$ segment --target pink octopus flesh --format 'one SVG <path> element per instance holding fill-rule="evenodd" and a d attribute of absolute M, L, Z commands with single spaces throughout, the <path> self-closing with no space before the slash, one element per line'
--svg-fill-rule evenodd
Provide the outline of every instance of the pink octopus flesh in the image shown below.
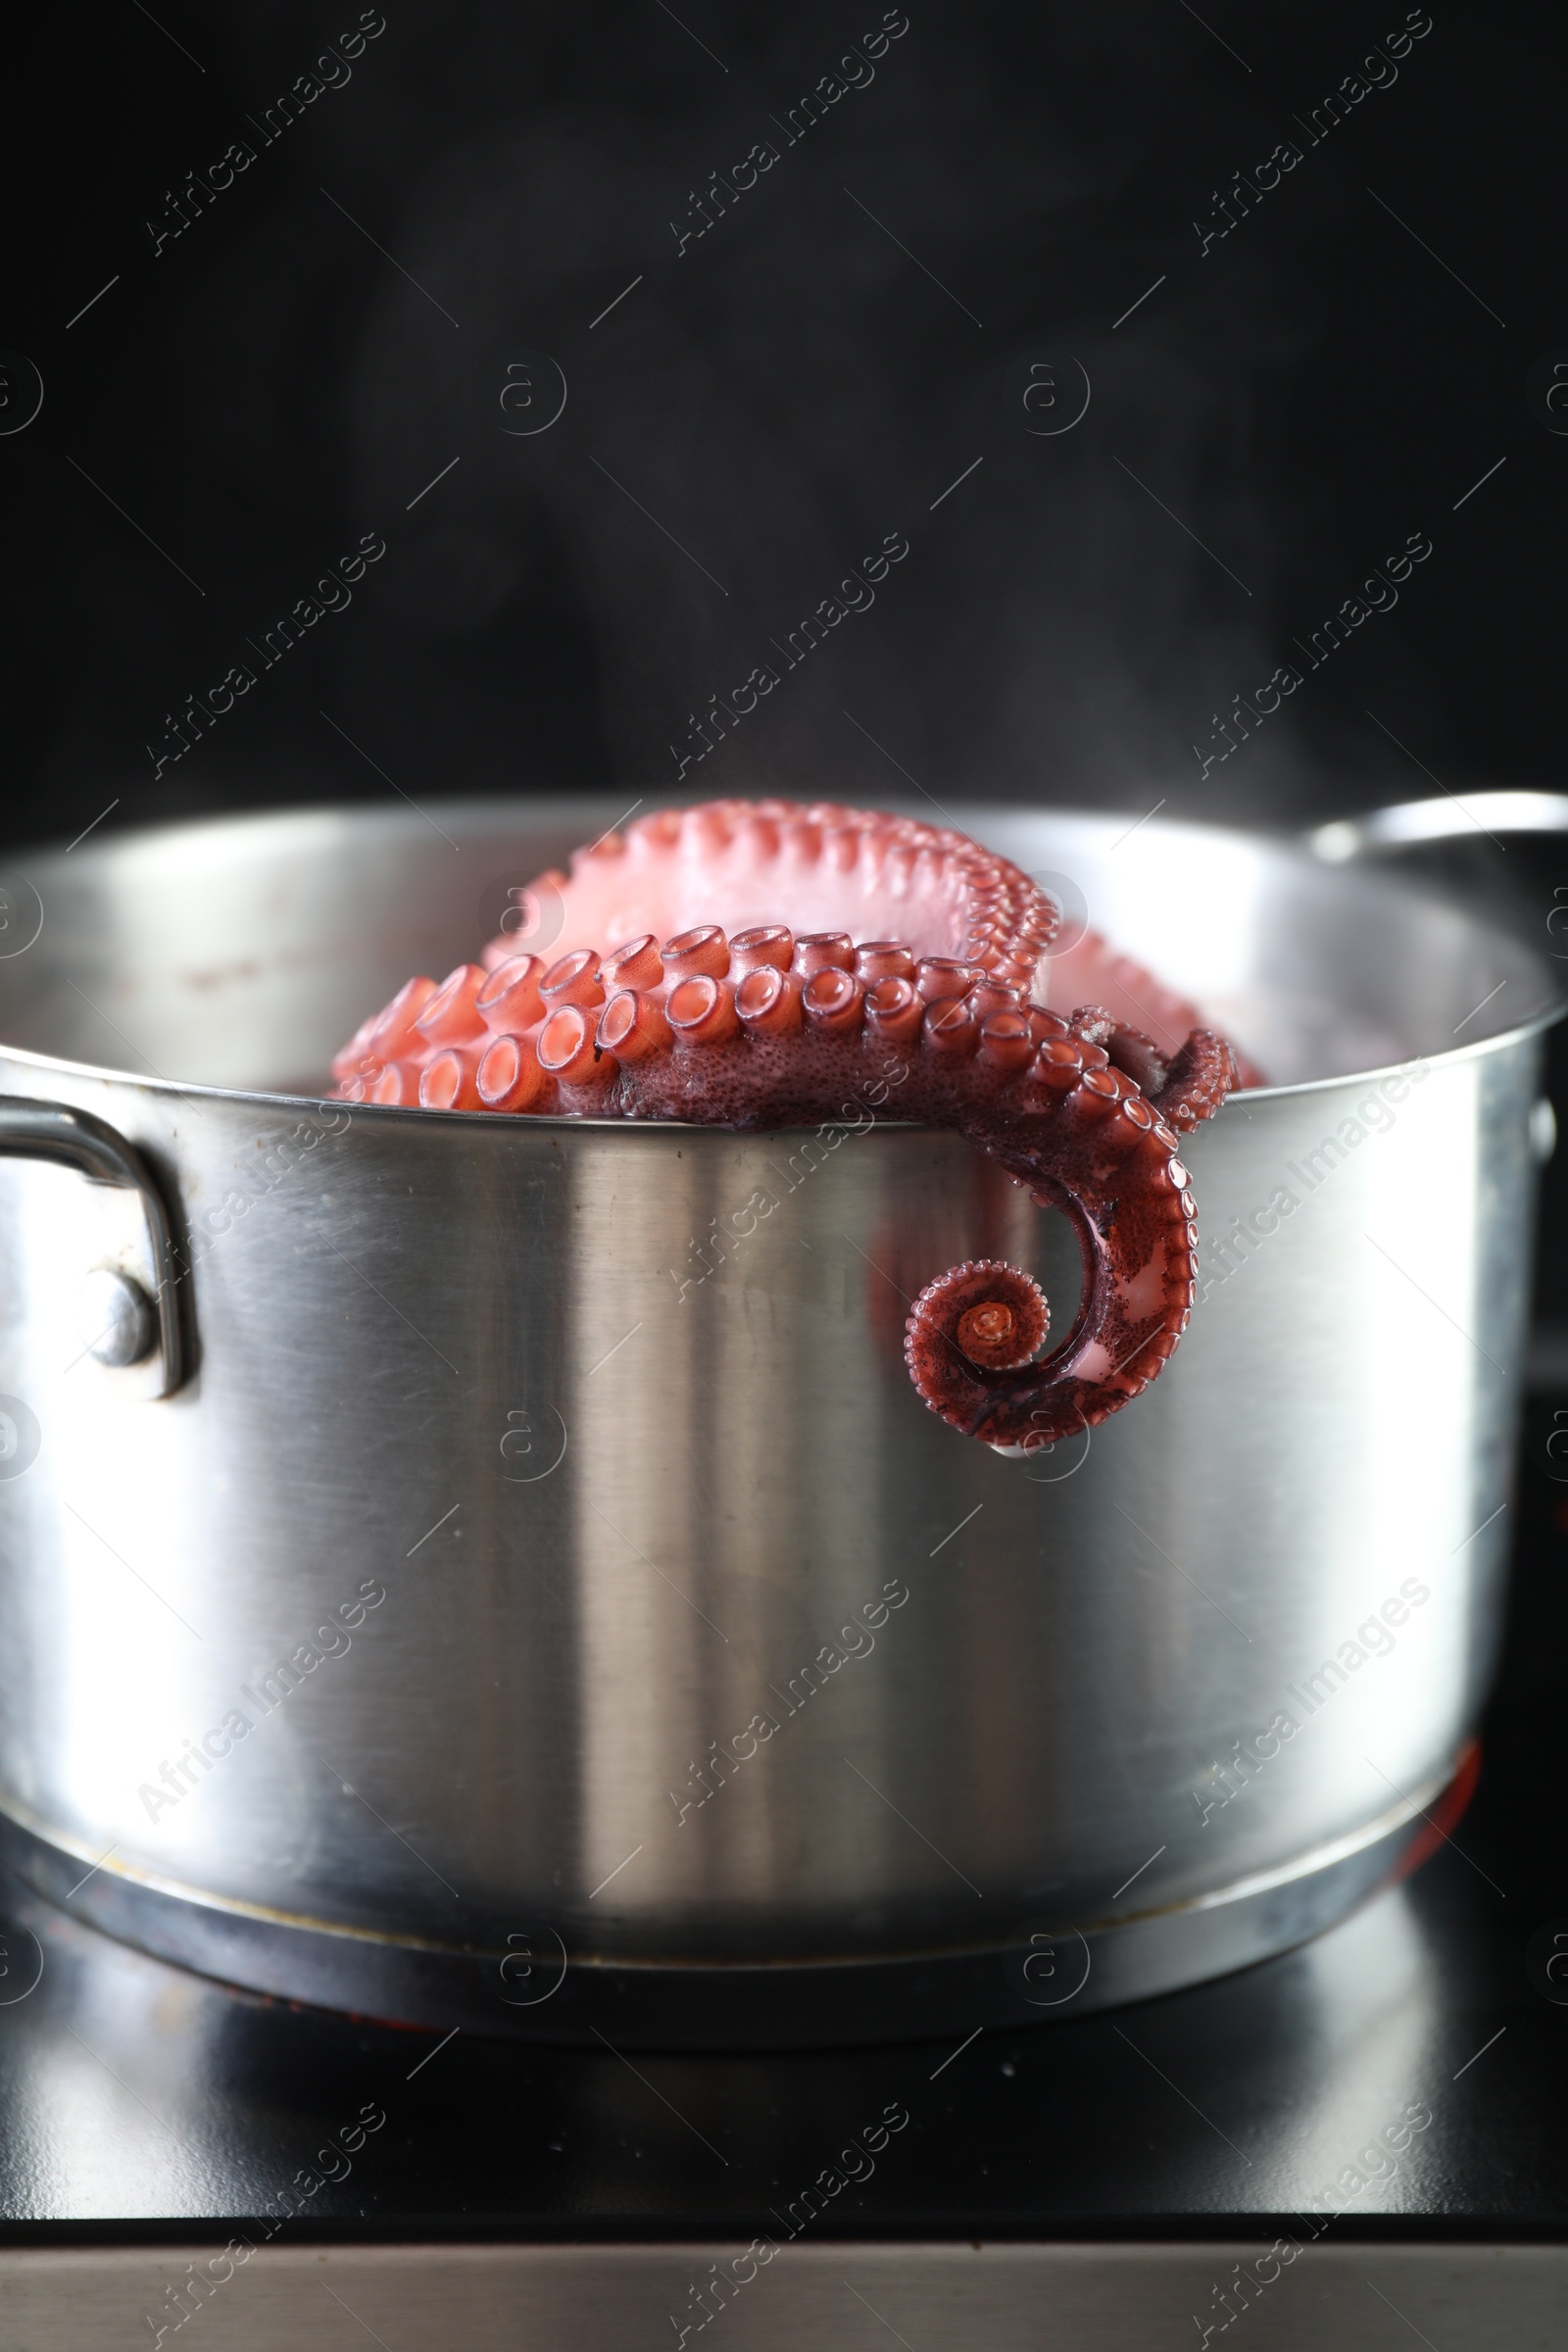
<path fill-rule="evenodd" d="M 930 1283 L 913 1302 L 904 1354 L 917 1392 L 949 1424 L 1006 1452 L 1028 1452 L 1106 1418 L 1158 1375 L 1186 1326 L 1194 1294 L 1195 1209 L 1177 1140 L 1254 1075 L 1190 1006 L 1093 934 L 1053 959 L 1061 911 L 1021 870 L 958 833 L 889 813 L 765 799 L 657 812 L 602 839 L 532 887 L 564 918 L 550 964 L 501 937 L 440 983 L 415 977 L 349 1041 L 332 1065 L 341 1099 L 449 1110 L 675 1120 L 749 1130 L 802 1126 L 852 1115 L 847 1096 L 880 1077 L 885 1117 L 956 1129 L 1074 1226 L 1086 1270 L 1083 1302 L 1065 1343 L 1040 1361 L 1050 1311 L 1033 1277 L 999 1260 L 966 1261 Z M 1066 985 L 1138 1005 L 1153 1035 L 1094 1003 L 1064 1013 L 1045 1002 Z"/>

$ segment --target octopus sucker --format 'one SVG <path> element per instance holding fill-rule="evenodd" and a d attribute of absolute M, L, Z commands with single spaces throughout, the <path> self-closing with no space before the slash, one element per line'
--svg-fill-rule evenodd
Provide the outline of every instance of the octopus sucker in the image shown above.
<path fill-rule="evenodd" d="M 1048 1354 L 1049 1303 L 1029 1273 L 994 1258 L 965 1261 L 924 1286 L 906 1320 L 904 1355 L 916 1392 L 943 1421 L 1005 1453 L 1027 1453 L 1107 1418 L 1158 1377 L 1185 1329 L 1195 1295 L 1196 1210 L 1178 1142 L 1255 1073 L 1179 996 L 1091 933 L 1054 957 L 1061 910 L 1026 874 L 956 831 L 886 812 L 767 799 L 658 811 L 599 841 L 531 886 L 563 918 L 551 962 L 499 939 L 439 983 L 417 976 L 360 1028 L 332 1064 L 338 1096 L 350 1101 L 497 1113 L 684 1121 L 749 1131 L 835 1122 L 870 1097 L 881 1118 L 955 1130 L 1072 1226 L 1083 1261 L 1084 1292 L 1067 1336 Z M 1093 1000 L 1066 1010 L 1050 999 L 1088 991 L 1140 1007 L 1142 1027 Z"/>

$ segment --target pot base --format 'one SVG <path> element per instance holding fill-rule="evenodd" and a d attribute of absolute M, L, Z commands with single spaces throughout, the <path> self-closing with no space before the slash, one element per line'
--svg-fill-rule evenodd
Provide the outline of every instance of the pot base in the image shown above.
<path fill-rule="evenodd" d="M 1425 1785 L 1370 1825 L 1289 1865 L 1182 1903 L 1117 1919 L 1019 1929 L 1007 1942 L 944 1951 L 768 1964 L 572 1959 L 553 1932 L 509 1936 L 510 1950 L 463 1951 L 395 1939 L 206 1898 L 103 1864 L 83 1883 L 80 1854 L 0 1812 L 0 1862 L 47 1898 L 130 1945 L 241 1988 L 398 2025 L 568 2044 L 604 2041 L 638 2049 L 785 2049 L 930 2039 L 978 2030 L 1062 2020 L 1178 1990 L 1276 1955 L 1331 1927 L 1373 1893 L 1419 1865 L 1459 1818 L 1476 1784 L 1480 1746 L 1471 1741 L 1450 1773 Z"/>

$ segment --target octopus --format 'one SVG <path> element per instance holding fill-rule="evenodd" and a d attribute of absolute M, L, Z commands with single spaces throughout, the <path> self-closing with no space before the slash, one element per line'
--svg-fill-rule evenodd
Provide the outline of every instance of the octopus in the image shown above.
<path fill-rule="evenodd" d="M 888 812 L 765 798 L 658 811 L 604 837 L 532 885 L 533 900 L 561 920 L 550 961 L 500 936 L 440 982 L 416 976 L 359 1029 L 332 1063 L 338 1099 L 430 1110 L 692 1122 L 747 1131 L 827 1123 L 849 1116 L 852 1092 L 882 1106 L 874 1115 L 955 1131 L 1073 1226 L 1085 1272 L 1082 1299 L 1067 1337 L 1048 1355 L 1049 1302 L 1032 1275 L 998 1259 L 967 1260 L 933 1279 L 911 1303 L 903 1346 L 910 1380 L 929 1408 L 955 1429 L 1007 1454 L 1029 1453 L 1102 1421 L 1144 1391 L 1173 1356 L 1195 1299 L 1196 1209 L 1179 1141 L 1253 1074 L 1186 1003 L 1092 932 L 1054 959 L 1060 907 L 1015 865 L 957 832 Z M 1045 1001 L 1064 973 L 1069 984 L 1131 1000 L 1174 1050 L 1092 1001 L 1064 1012 Z"/>

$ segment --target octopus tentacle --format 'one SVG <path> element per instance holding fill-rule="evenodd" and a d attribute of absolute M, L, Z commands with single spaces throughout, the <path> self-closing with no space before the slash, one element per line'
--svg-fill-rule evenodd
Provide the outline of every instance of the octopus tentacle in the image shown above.
<path fill-rule="evenodd" d="M 1186 1132 L 1216 1111 L 1226 1097 L 1243 1082 L 1238 1066 L 1239 1058 L 1227 1040 L 1208 1029 L 1196 1028 L 1170 1063 L 1166 1083 L 1152 1100 L 1162 1116 L 1177 1130 Z"/>
<path fill-rule="evenodd" d="M 869 1098 L 883 1116 L 955 1129 L 1073 1224 L 1085 1269 L 1084 1298 L 1065 1341 L 1042 1359 L 1050 1309 L 1031 1276 L 994 1260 L 967 1261 L 925 1287 L 908 1317 L 904 1352 L 917 1393 L 949 1424 L 1004 1451 L 1030 1451 L 1116 1410 L 1159 1373 L 1186 1326 L 1193 1298 L 1197 1227 L 1177 1138 L 1216 1108 L 1239 1079 L 1231 1047 L 1192 1019 L 1179 1047 L 1170 1034 L 1192 1009 L 1098 943 L 1099 965 L 1075 949 L 1078 970 L 1132 974 L 1156 1006 L 1157 1039 L 1096 1004 L 1065 1015 L 1041 1001 L 1059 910 L 1023 873 L 956 833 L 888 814 L 766 800 L 660 812 L 573 857 L 570 873 L 542 876 L 533 895 L 555 895 L 564 924 L 551 964 L 498 940 L 440 984 L 416 979 L 355 1035 L 333 1065 L 341 1095 L 356 1100 L 460 1109 L 692 1121 L 747 1130 L 833 1122 Z"/>
<path fill-rule="evenodd" d="M 1135 1080 L 1146 1099 L 1174 1129 L 1185 1133 L 1215 1111 L 1229 1093 L 1245 1083 L 1257 1083 L 1242 1077 L 1239 1057 L 1227 1040 L 1207 1028 L 1194 1027 L 1181 1048 L 1168 1057 L 1145 1032 L 1119 1021 L 1102 1005 L 1081 1006 L 1071 1017 L 1072 1033 L 1102 1048 L 1113 1065 Z"/>
<path fill-rule="evenodd" d="M 1060 1207 L 1074 1228 L 1086 1275 L 1083 1300 L 1068 1339 L 1043 1362 L 1030 1361 L 1046 1330 L 1030 1321 L 1032 1278 L 999 1261 L 979 1261 L 938 1278 L 917 1298 L 906 1329 L 906 1358 L 912 1380 L 930 1408 L 955 1426 L 1004 1451 L 1028 1453 L 1100 1422 L 1143 1391 L 1167 1361 L 1188 1323 L 1193 1297 L 1197 1232 L 1185 1169 L 1167 1149 L 1173 1138 L 1133 1122 L 1133 1144 L 1106 1119 L 1107 1093 L 1090 1089 L 1086 1102 L 1063 1098 L 1063 1126 L 1046 1149 L 1070 1171 L 1062 1181 L 1038 1174 L 1039 1137 L 1026 1152 L 1011 1139 L 996 1154 L 1014 1169 L 1035 1160 L 1030 1193 L 1039 1207 Z M 1146 1136 L 1158 1146 L 1141 1166 L 1139 1144 Z M 1016 1333 L 1019 1347 L 1009 1359 L 1001 1350 L 1002 1341 Z"/>

